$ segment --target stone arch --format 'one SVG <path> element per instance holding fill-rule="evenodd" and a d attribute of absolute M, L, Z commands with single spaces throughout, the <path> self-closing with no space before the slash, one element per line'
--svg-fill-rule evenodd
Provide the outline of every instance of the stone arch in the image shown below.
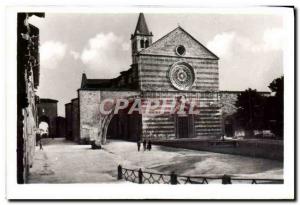
<path fill-rule="evenodd" d="M 40 122 L 45 122 L 49 124 L 50 122 L 50 120 L 48 116 L 43 115 L 41 116 L 40 116 L 38 120 L 38 124 L 42 123 Z"/>
<path fill-rule="evenodd" d="M 113 104 L 112 108 L 111 106 L 111 111 L 110 113 L 106 115 L 102 115 L 102 116 L 99 123 L 99 127 L 98 136 L 100 139 L 101 145 L 106 144 L 107 138 L 107 134 L 108 128 L 115 114 L 116 104 Z M 129 99 L 127 100 L 131 101 L 137 98 L 135 97 L 124 97 L 124 99 Z"/>

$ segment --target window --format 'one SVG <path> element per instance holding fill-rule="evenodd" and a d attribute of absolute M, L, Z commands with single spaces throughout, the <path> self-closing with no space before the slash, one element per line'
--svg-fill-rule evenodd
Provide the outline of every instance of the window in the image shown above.
<path fill-rule="evenodd" d="M 145 46 L 146 48 L 149 47 L 149 41 L 147 39 L 145 42 Z"/>
<path fill-rule="evenodd" d="M 183 56 L 185 54 L 185 50 L 186 51 L 184 46 L 180 45 L 176 47 L 176 51 L 177 55 Z"/>
<path fill-rule="evenodd" d="M 140 47 L 143 48 L 144 48 L 144 40 L 141 40 L 140 43 Z"/>

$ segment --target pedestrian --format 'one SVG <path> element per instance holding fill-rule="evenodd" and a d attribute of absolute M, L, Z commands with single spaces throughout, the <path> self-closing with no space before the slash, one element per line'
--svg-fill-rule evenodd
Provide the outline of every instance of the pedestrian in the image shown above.
<path fill-rule="evenodd" d="M 146 150 L 146 144 L 147 144 L 146 140 L 143 140 L 143 148 L 145 152 Z"/>
<path fill-rule="evenodd" d="M 140 151 L 141 141 L 139 140 L 137 141 L 138 153 Z"/>
<path fill-rule="evenodd" d="M 152 145 L 151 140 L 149 140 L 147 145 L 147 149 L 150 151 L 151 151 Z"/>
<path fill-rule="evenodd" d="M 39 140 L 40 150 L 43 150 L 42 139 Z"/>

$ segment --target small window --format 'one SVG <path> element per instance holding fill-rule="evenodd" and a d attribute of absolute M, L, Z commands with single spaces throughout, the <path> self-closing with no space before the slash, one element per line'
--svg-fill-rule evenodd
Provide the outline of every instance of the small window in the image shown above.
<path fill-rule="evenodd" d="M 144 40 L 141 40 L 140 43 L 141 44 L 140 47 L 143 48 L 144 48 Z"/>

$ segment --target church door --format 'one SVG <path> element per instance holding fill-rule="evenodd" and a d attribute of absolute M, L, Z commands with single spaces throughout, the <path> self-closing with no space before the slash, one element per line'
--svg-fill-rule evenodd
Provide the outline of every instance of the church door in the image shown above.
<path fill-rule="evenodd" d="M 177 138 L 186 138 L 193 137 L 193 130 L 194 126 L 193 124 L 193 120 L 192 116 L 178 116 L 177 119 Z"/>

